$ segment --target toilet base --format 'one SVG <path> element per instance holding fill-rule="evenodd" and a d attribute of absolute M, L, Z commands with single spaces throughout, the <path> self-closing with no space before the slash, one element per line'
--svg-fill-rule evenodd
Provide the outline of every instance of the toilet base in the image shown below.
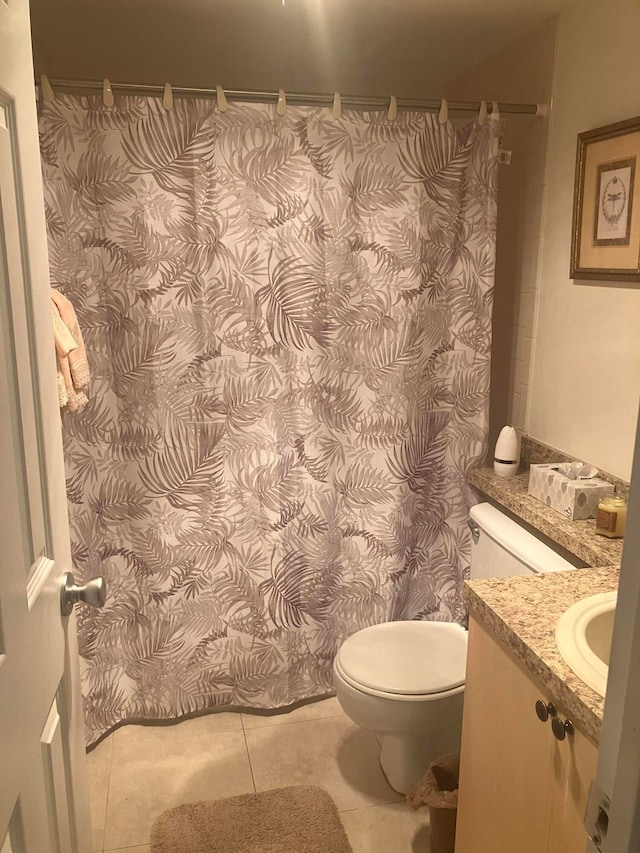
<path fill-rule="evenodd" d="M 405 794 L 424 776 L 431 761 L 444 754 L 459 752 L 461 741 L 461 718 L 448 726 L 430 732 L 413 735 L 406 733 L 383 735 L 380 762 L 383 771 L 391 787 L 399 793 Z"/>

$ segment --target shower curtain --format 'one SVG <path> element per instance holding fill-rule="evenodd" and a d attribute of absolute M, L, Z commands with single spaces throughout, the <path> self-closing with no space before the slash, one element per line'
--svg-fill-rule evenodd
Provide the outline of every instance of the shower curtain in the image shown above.
<path fill-rule="evenodd" d="M 332 659 L 342 640 L 364 626 L 392 619 L 465 619 L 460 589 L 468 564 L 466 471 L 482 459 L 486 449 L 495 228 L 497 117 L 456 128 L 428 114 L 407 112 L 390 122 L 384 113 L 347 113 L 335 120 L 326 109 L 290 108 L 282 118 L 268 105 L 233 105 L 223 114 L 209 100 L 178 100 L 168 112 L 157 99 L 122 97 L 107 109 L 99 98 L 62 96 L 44 105 L 40 124 L 52 283 L 74 302 L 85 338 L 93 377 L 87 408 L 63 418 L 74 569 L 81 579 L 103 574 L 109 586 L 106 607 L 78 610 L 88 744 L 123 720 L 165 719 L 219 706 L 275 708 L 332 690 Z"/>

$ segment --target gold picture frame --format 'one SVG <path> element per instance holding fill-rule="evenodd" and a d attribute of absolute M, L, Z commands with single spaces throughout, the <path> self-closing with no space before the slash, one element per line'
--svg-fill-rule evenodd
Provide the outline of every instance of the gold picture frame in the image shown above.
<path fill-rule="evenodd" d="M 621 281 L 640 281 L 640 116 L 579 134 L 577 147 L 570 278 Z"/>

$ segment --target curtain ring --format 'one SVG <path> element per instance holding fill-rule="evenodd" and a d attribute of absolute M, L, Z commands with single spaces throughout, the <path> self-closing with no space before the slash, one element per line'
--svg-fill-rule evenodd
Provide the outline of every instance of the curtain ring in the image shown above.
<path fill-rule="evenodd" d="M 47 75 L 43 74 L 40 78 L 40 89 L 41 95 L 43 102 L 55 102 L 55 95 L 52 88 Z"/>
<path fill-rule="evenodd" d="M 165 110 L 169 111 L 174 108 L 174 102 L 172 88 L 170 83 L 166 82 L 164 86 L 163 98 L 162 99 L 162 104 Z"/>
<path fill-rule="evenodd" d="M 286 114 L 287 110 L 286 95 L 284 89 L 278 89 L 278 98 L 277 103 L 276 112 L 278 116 L 283 116 Z"/>
<path fill-rule="evenodd" d="M 397 114 L 397 100 L 395 96 L 391 94 L 390 101 L 387 116 L 388 121 L 395 121 Z"/>
<path fill-rule="evenodd" d="M 222 113 L 227 111 L 228 107 L 228 102 L 223 89 L 221 85 L 216 85 L 216 97 L 218 110 Z"/>
<path fill-rule="evenodd" d="M 114 106 L 115 101 L 112 89 L 110 82 L 108 78 L 103 79 L 102 93 L 102 97 L 104 105 L 109 108 Z"/>
<path fill-rule="evenodd" d="M 438 118 L 439 124 L 446 124 L 448 121 L 448 102 L 444 97 L 441 101 L 441 105 L 439 111 Z"/>

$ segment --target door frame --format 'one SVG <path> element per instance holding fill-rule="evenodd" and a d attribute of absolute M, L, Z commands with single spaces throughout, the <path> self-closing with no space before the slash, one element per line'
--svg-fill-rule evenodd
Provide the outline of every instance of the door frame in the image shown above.
<path fill-rule="evenodd" d="M 611 801 L 608 832 L 600 844 L 601 853 L 636 853 L 640 848 L 640 419 L 636 436 L 628 512 L 620 576 L 608 680 L 596 778 L 596 783 Z M 586 848 L 589 853 L 596 853 L 597 847 L 589 840 Z"/>

